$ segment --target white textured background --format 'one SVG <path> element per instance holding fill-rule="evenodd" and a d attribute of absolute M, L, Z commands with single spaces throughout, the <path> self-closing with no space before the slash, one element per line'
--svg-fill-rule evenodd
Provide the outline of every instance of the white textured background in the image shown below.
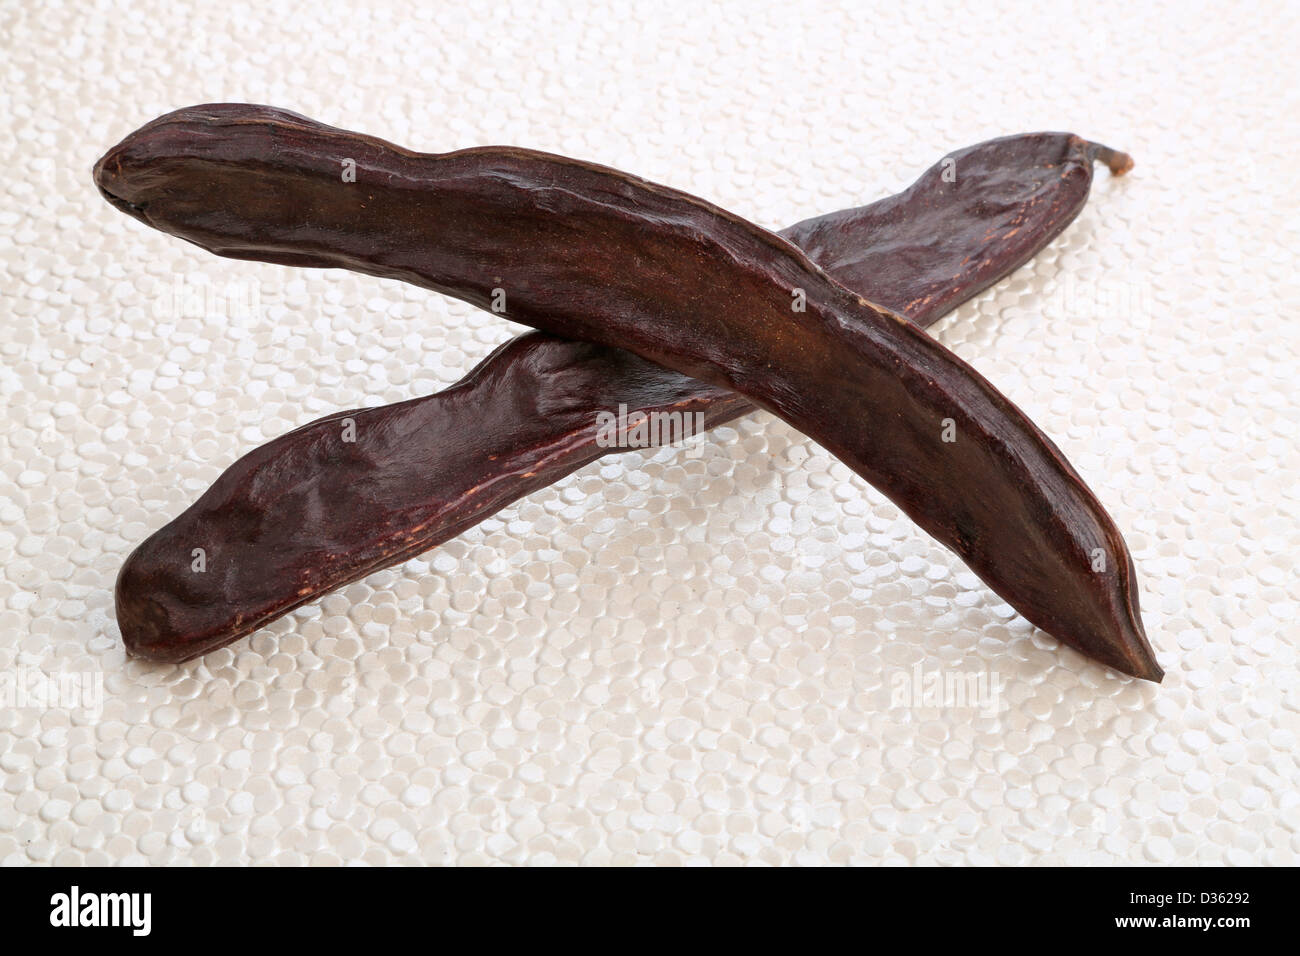
<path fill-rule="evenodd" d="M 1297 443 L 1300 49 L 1295 4 L 1033 3 L 992 14 L 926 4 L 490 4 L 173 3 L 5 3 L 3 9 L 0 313 L 0 668 L 14 696 L 0 711 L 0 859 L 8 863 L 492 863 L 1295 863 L 1300 855 L 1296 562 L 1300 544 Z M 770 227 L 886 195 L 950 150 L 996 135 L 1064 128 L 1132 152 L 1138 167 L 1122 181 L 1099 175 L 1085 214 L 1031 265 L 934 329 L 1054 436 L 1123 528 L 1137 561 L 1146 626 L 1168 675 L 1163 687 L 1120 678 L 1030 629 L 946 552 L 815 445 L 767 414 L 719 431 L 695 460 L 669 450 L 594 465 L 424 557 L 351 586 L 196 664 L 158 667 L 125 661 L 111 607 L 114 575 L 129 549 L 188 505 L 230 462 L 255 445 L 333 409 L 405 399 L 450 385 L 514 329 L 497 318 L 395 282 L 219 260 L 119 215 L 95 194 L 89 169 L 104 149 L 158 113 L 216 99 L 271 103 L 430 152 L 504 142 L 576 155 L 684 188 Z M 889 692 L 898 675 L 955 673 L 1000 681 L 998 714 L 901 706 Z M 103 683 L 100 707 L 36 706 L 13 688 L 63 674 Z M 258 298 L 257 315 L 168 308 L 173 277 Z"/>

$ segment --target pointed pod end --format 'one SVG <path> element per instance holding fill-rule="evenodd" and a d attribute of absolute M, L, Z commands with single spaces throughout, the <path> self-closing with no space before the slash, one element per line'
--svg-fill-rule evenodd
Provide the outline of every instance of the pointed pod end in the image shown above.
<path fill-rule="evenodd" d="M 1154 651 L 1146 635 L 1137 606 L 1135 592 L 1130 598 L 1128 604 L 1127 624 L 1124 642 L 1125 655 L 1133 666 L 1125 672 L 1132 675 L 1158 684 L 1163 681 L 1164 671 L 1159 664 Z M 1130 588 L 1136 592 L 1136 583 L 1130 574 Z"/>
<path fill-rule="evenodd" d="M 1134 667 L 1124 669 L 1124 672 L 1136 677 L 1156 683 L 1162 683 L 1165 672 L 1152 655 L 1148 655 L 1146 659 L 1136 662 Z"/>
<path fill-rule="evenodd" d="M 1096 655 L 1099 660 L 1122 673 L 1156 683 L 1162 683 L 1164 673 L 1146 636 L 1140 620 L 1134 613 L 1124 615 L 1118 641 L 1107 642 L 1106 653 Z"/>
<path fill-rule="evenodd" d="M 1138 643 L 1126 641 L 1121 645 L 1117 646 L 1108 642 L 1105 646 L 1076 647 L 1093 659 L 1120 673 L 1156 683 L 1161 683 L 1165 673 L 1158 663 L 1150 646 L 1143 639 Z"/>
<path fill-rule="evenodd" d="M 1076 629 L 1058 631 L 1056 636 L 1088 657 L 1120 673 L 1156 683 L 1162 683 L 1164 673 L 1148 640 L 1137 607 L 1135 583 L 1126 583 L 1117 589 L 1095 594 L 1085 621 L 1075 620 Z"/>

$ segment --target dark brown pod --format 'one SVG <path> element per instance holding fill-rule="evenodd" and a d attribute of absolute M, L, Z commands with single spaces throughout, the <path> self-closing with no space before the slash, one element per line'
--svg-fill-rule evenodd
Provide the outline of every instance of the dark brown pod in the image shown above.
<path fill-rule="evenodd" d="M 813 437 L 888 495 L 922 527 L 957 552 L 994 590 L 1042 629 L 1121 671 L 1156 680 L 1162 675 L 1141 630 L 1131 559 L 1110 518 L 1048 439 L 977 373 L 901 317 L 844 288 L 788 242 L 700 200 L 602 167 L 524 150 L 489 147 L 438 156 L 412 152 L 266 107 L 219 105 L 183 110 L 151 123 L 107 154 L 96 167 L 96 182 L 116 205 L 150 224 L 223 255 L 305 266 L 338 266 L 414 282 L 489 307 L 496 288 L 507 290 L 510 318 L 564 336 L 631 350 L 650 361 L 745 396 Z M 1096 146 L 1062 135 L 1056 162 L 1072 164 L 1084 196 Z M 167 609 L 156 603 L 135 614 L 143 630 L 158 629 Z M 127 568 L 120 589 L 148 601 L 149 581 L 133 582 Z M 1003 227 L 997 208 L 984 226 L 990 238 Z M 344 184 L 339 170 L 355 163 L 357 182 Z M 1000 238 L 1013 240 L 1021 225 L 1013 221 Z M 328 566 L 330 550 L 322 548 L 317 563 Z M 309 597 L 317 585 L 304 581 L 300 592 Z M 805 237 L 822 242 L 833 229 Z M 262 519 L 255 501 L 248 520 Z"/>

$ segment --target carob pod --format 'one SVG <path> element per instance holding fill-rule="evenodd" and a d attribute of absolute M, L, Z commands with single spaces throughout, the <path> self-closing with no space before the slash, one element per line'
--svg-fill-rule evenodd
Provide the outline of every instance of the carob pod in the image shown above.
<path fill-rule="evenodd" d="M 1114 524 L 1052 443 L 975 371 L 905 320 L 835 282 L 791 243 L 694 197 L 598 166 L 517 148 L 482 148 L 441 155 L 421 154 L 272 108 L 226 104 L 185 109 L 152 122 L 114 148 L 95 166 L 96 181 L 110 202 L 147 223 L 222 255 L 303 266 L 338 267 L 405 280 L 490 308 L 503 288 L 509 297 L 508 317 L 556 334 L 634 351 L 642 358 L 744 396 L 808 434 L 886 494 L 923 528 L 960 555 L 979 576 L 1032 623 L 1112 667 L 1154 681 L 1163 676 L 1141 629 L 1131 558 Z M 1095 157 L 1122 171 L 1125 157 L 1073 137 L 1059 136 L 1056 158 L 1036 187 L 1058 177 L 1086 189 Z M 993 194 L 975 201 L 986 212 L 986 238 L 1015 239 L 1038 200 L 1022 203 L 1008 222 L 1000 216 L 1016 197 Z M 149 599 L 147 575 L 136 585 L 128 567 L 119 591 L 146 603 L 135 615 L 142 632 L 167 626 L 168 608 Z M 825 242 L 835 229 L 813 227 L 800 238 Z M 260 499 L 253 497 L 244 520 L 258 523 Z M 218 589 L 216 598 L 233 603 L 238 594 Z M 321 592 L 311 583 L 302 584 L 304 598 Z M 394 561 L 415 552 L 392 548 Z M 966 172 L 956 160 L 956 184 Z"/>

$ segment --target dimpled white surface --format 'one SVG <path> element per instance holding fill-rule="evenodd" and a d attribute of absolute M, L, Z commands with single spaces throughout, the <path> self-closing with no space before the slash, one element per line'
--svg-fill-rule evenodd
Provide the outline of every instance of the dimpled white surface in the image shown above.
<path fill-rule="evenodd" d="M 1296 138 L 1299 33 L 1293 6 L 1100 3 L 948 8 L 931 4 L 500 4 L 162 3 L 31 4 L 3 3 L 4 151 L 0 244 L 4 313 L 0 471 L 0 675 L 0 861 L 20 863 L 1294 864 L 1300 854 L 1296 562 L 1300 550 Z M 176 107 L 219 100 L 271 103 L 429 152 L 506 142 L 587 158 L 691 191 L 771 228 L 887 195 L 952 149 L 1006 133 L 1064 128 L 1132 152 L 1138 166 L 1121 180 L 1099 169 L 1090 204 L 1072 227 L 1028 266 L 933 329 L 935 336 L 985 373 L 1056 440 L 1114 516 L 1136 558 L 1147 631 L 1168 674 L 1162 686 L 1121 678 L 1035 631 L 943 549 L 813 442 L 764 413 L 710 435 L 693 458 L 673 448 L 598 462 L 419 559 L 353 584 L 196 663 L 163 667 L 126 660 L 112 610 L 113 579 L 128 550 L 187 506 L 241 453 L 338 408 L 396 401 L 446 388 L 516 329 L 501 318 L 396 282 L 218 259 L 118 214 L 92 188 L 91 163 L 130 130 Z M 989 680 L 981 704 L 906 696 L 938 675 Z"/>

